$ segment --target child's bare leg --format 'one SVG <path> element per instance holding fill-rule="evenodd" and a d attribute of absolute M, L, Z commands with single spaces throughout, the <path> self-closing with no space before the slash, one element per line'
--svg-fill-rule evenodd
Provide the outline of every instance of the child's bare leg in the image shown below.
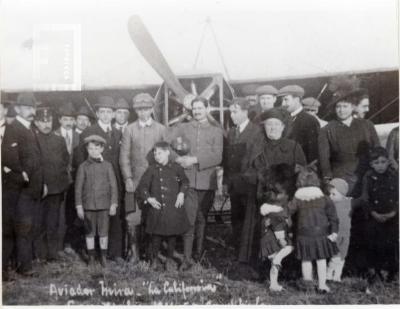
<path fill-rule="evenodd" d="M 294 248 L 292 247 L 294 246 L 285 246 L 276 254 L 272 261 L 273 264 L 276 264 L 281 265 L 282 260 L 292 252 Z"/>
<path fill-rule="evenodd" d="M 327 270 L 326 263 L 326 259 L 319 259 L 321 260 L 317 260 L 317 266 L 318 280 L 319 290 L 329 292 L 330 290 L 328 286 L 326 284 L 326 280 Z"/>
<path fill-rule="evenodd" d="M 301 265 L 302 269 L 302 272 L 303 280 L 307 281 L 311 281 L 313 280 L 312 271 L 312 262 L 310 261 L 302 261 Z"/>

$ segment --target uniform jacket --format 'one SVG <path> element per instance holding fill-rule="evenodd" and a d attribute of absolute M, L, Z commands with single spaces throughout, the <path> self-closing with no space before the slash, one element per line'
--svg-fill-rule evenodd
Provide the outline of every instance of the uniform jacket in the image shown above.
<path fill-rule="evenodd" d="M 111 132 L 107 133 L 96 123 L 83 131 L 80 136 L 80 142 L 78 147 L 76 151 L 75 161 L 75 165 L 79 166 L 87 157 L 86 147 L 84 143 L 84 139 L 91 135 L 98 135 L 104 138 L 107 143 L 104 148 L 102 155 L 105 160 L 111 163 L 114 169 L 115 174 L 119 188 L 121 188 L 121 180 L 119 164 L 119 156 L 120 148 L 121 132 L 116 129 L 112 127 Z"/>
<path fill-rule="evenodd" d="M 302 148 L 306 158 L 307 163 L 311 163 L 313 161 L 318 159 L 318 137 L 320 129 L 320 125 L 317 119 L 303 110 L 298 114 L 296 115 L 291 124 L 291 130 L 288 136 L 288 138 L 292 139 L 299 143 Z"/>
<path fill-rule="evenodd" d="M 24 184 L 21 192 L 30 196 L 35 199 L 40 199 L 43 188 L 43 173 L 40 148 L 35 132 L 26 128 L 16 119 L 10 126 L 12 133 L 13 142 L 10 146 L 14 149 L 13 144 L 18 150 L 17 158 L 19 159 L 19 164 L 15 162 L 15 164 L 20 166 L 22 170 L 26 172 L 30 181 Z M 1 160 L 10 161 L 14 160 L 10 158 L 6 157 Z M 13 150 L 6 156 L 14 154 Z"/>
<path fill-rule="evenodd" d="M 347 179 L 356 176 L 362 177 L 368 167 L 368 151 L 370 147 L 379 146 L 379 141 L 376 130 L 371 122 L 367 120 L 354 118 L 351 123 L 350 127 L 337 120 L 332 120 L 325 127 L 321 129 L 320 135 L 318 140 L 320 163 L 322 175 L 330 178 L 334 177 Z"/>
<path fill-rule="evenodd" d="M 2 182 L 2 186 L 3 190 L 5 189 L 20 190 L 24 184 L 24 180 L 22 175 L 23 169 L 21 163 L 20 156 L 19 158 L 20 149 L 18 141 L 18 137 L 15 131 L 12 126 L 5 124 L 5 130 L 1 146 L 1 150 Z M 11 171 L 6 170 L 10 169 Z"/>
<path fill-rule="evenodd" d="M 227 185 L 229 189 L 236 193 L 247 193 L 249 184 L 244 174 L 249 167 L 249 157 L 255 143 L 264 142 L 264 137 L 259 125 L 249 122 L 236 140 L 235 128 L 231 128 L 228 133 L 227 137 L 224 141 L 223 163 L 224 173 L 223 183 Z"/>
<path fill-rule="evenodd" d="M 190 151 L 188 155 L 197 157 L 198 163 L 189 168 L 185 169 L 185 171 L 190 183 L 190 187 L 199 190 L 215 190 L 217 186 L 216 167 L 220 165 L 222 160 L 223 144 L 223 133 L 222 129 L 211 124 L 208 121 L 200 122 L 194 120 L 187 123 L 183 123 L 173 129 L 171 134 L 173 139 L 179 136 L 183 137 L 190 142 Z"/>
<path fill-rule="evenodd" d="M 175 204 L 178 193 L 186 193 L 189 185 L 189 182 L 182 167 L 175 163 L 171 162 L 164 166 L 158 163 L 150 165 L 142 177 L 137 191 L 141 199 L 145 201 L 150 197 L 155 197 L 161 204 L 161 209 L 157 210 L 150 205 L 146 204 L 149 208 L 147 213 L 146 232 L 151 234 L 168 235 L 178 235 L 187 231 L 189 227 L 189 223 L 184 206 L 176 209 Z"/>
<path fill-rule="evenodd" d="M 68 173 L 70 158 L 65 142 L 64 138 L 53 133 L 45 134 L 38 132 L 37 134 L 38 140 L 41 150 L 41 155 L 44 178 L 44 182 L 47 186 L 48 190 L 48 194 L 56 194 L 64 192 L 68 188 L 69 182 L 69 177 Z"/>
<path fill-rule="evenodd" d="M 112 204 L 118 204 L 118 190 L 115 173 L 111 163 L 105 160 L 101 162 L 97 162 L 89 158 L 79 166 L 75 183 L 75 201 L 76 205 L 83 205 L 84 210 L 108 210 Z"/>
<path fill-rule="evenodd" d="M 166 140 L 167 136 L 167 131 L 166 127 L 153 120 L 151 126 L 141 127 L 138 120 L 127 126 L 122 137 L 120 156 L 119 160 L 124 181 L 131 177 L 134 184 L 134 190 L 139 183 L 140 179 L 149 165 L 147 157 L 153 148 L 155 143 Z"/>

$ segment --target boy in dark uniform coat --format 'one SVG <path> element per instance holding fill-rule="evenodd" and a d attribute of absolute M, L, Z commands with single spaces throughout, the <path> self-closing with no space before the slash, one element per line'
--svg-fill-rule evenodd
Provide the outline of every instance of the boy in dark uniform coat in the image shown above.
<path fill-rule="evenodd" d="M 98 119 L 97 123 L 86 129 L 80 136 L 80 142 L 79 149 L 77 152 L 77 163 L 80 164 L 87 158 L 87 153 L 84 141 L 85 138 L 92 135 L 97 135 L 107 140 L 102 154 L 104 159 L 112 164 L 117 180 L 119 194 L 122 190 L 121 175 L 119 164 L 119 156 L 120 148 L 121 132 L 112 126 L 111 122 L 114 117 L 115 104 L 113 98 L 108 96 L 101 96 L 95 106 Z M 121 207 L 117 207 L 117 215 L 110 217 L 109 243 L 108 250 L 108 255 L 110 259 L 122 258 L 123 254 L 123 237 L 121 215 Z"/>
<path fill-rule="evenodd" d="M 35 274 L 32 269 L 32 236 L 34 215 L 40 208 L 40 198 L 46 194 L 47 188 L 44 184 L 43 179 L 43 174 L 40 150 L 36 135 L 31 126 L 36 110 L 36 104 L 33 94 L 23 93 L 18 96 L 15 108 L 17 115 L 16 120 L 9 126 L 15 139 L 10 146 L 17 149 L 18 164 L 23 172 L 23 183 L 20 185 L 20 177 L 14 179 L 14 186 L 19 189 L 19 194 L 17 203 L 13 205 L 15 207 L 14 212 L 14 225 L 16 234 L 17 264 L 17 271 L 23 275 L 31 276 Z M 7 157 L 10 153 L 5 157 L 1 159 L 5 162 L 13 160 Z"/>
<path fill-rule="evenodd" d="M 301 146 L 306 157 L 307 163 L 311 163 L 313 161 L 318 159 L 318 138 L 320 127 L 318 120 L 311 116 L 304 110 L 300 100 L 304 95 L 304 90 L 302 87 L 295 85 L 291 85 L 281 88 L 278 93 L 278 96 L 282 97 L 282 107 L 286 109 L 291 115 L 292 122 L 291 123 L 289 133 L 287 137 L 296 141 Z"/>
<path fill-rule="evenodd" d="M 69 156 L 64 139 L 60 136 L 58 136 L 52 132 L 52 124 L 53 118 L 49 107 L 38 109 L 36 114 L 35 125 L 38 130 L 37 138 L 41 149 L 41 153 L 44 181 L 47 185 L 48 190 L 47 195 L 41 202 L 42 206 L 42 212 L 39 216 L 39 238 L 38 236 L 40 258 L 52 261 L 57 259 L 58 239 L 57 233 L 60 225 L 60 208 L 64 198 L 64 194 L 69 186 L 69 177 L 68 173 L 69 161 Z"/>
<path fill-rule="evenodd" d="M 233 233 L 233 238 L 237 251 L 239 262 L 248 262 L 252 251 L 249 247 L 249 239 L 254 238 L 254 226 L 243 226 L 243 222 L 250 222 L 244 218 L 250 214 L 247 208 L 252 208 L 254 213 L 254 218 L 257 211 L 255 204 L 255 197 L 256 187 L 254 184 L 250 184 L 246 178 L 245 173 L 248 167 L 246 163 L 249 157 L 249 153 L 255 143 L 262 142 L 263 136 L 260 126 L 249 121 L 248 114 L 250 106 L 248 101 L 243 98 L 235 98 L 229 107 L 231 118 L 235 126 L 230 129 L 224 144 L 223 162 L 224 172 L 223 185 L 224 183 L 224 191 L 230 195 L 231 207 L 231 218 Z"/>

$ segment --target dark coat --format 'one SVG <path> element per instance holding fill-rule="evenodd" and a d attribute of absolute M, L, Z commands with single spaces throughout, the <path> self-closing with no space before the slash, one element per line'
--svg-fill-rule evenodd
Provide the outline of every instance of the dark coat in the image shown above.
<path fill-rule="evenodd" d="M 87 154 L 86 147 L 84 143 L 85 138 L 91 135 L 98 135 L 102 137 L 106 140 L 107 144 L 105 146 L 103 154 L 103 159 L 111 163 L 114 169 L 115 175 L 117 179 L 118 186 L 121 190 L 122 186 L 120 169 L 119 164 L 119 157 L 121 136 L 121 132 L 113 127 L 112 128 L 110 135 L 109 135 L 96 123 L 83 131 L 80 136 L 80 142 L 78 147 L 76 151 L 76 155 L 74 160 L 75 164 L 80 164 L 87 158 Z"/>
<path fill-rule="evenodd" d="M 89 158 L 79 166 L 75 182 L 75 205 L 83 205 L 85 210 L 108 210 L 112 204 L 118 204 L 118 190 L 114 170 L 110 162 L 104 160 L 101 162 L 96 162 Z"/>
<path fill-rule="evenodd" d="M 29 182 L 24 184 L 21 192 L 28 195 L 34 199 L 40 199 L 43 191 L 43 173 L 40 149 L 35 132 L 25 127 L 16 119 L 10 126 L 13 135 L 12 139 L 15 139 L 16 147 L 18 148 L 18 152 L 19 166 L 28 174 Z M 6 157 L 4 160 L 8 161 L 12 161 L 12 159 Z M 12 155 L 13 151 L 6 155 Z"/>
<path fill-rule="evenodd" d="M 368 168 L 368 151 L 370 147 L 379 146 L 379 141 L 376 130 L 370 121 L 362 119 L 354 118 L 351 123 L 350 127 L 337 120 L 332 120 L 325 127 L 321 129 L 320 135 L 318 141 L 320 161 L 321 170 L 324 177 L 333 178 L 343 178 L 349 182 L 356 176 L 361 179 Z"/>
<path fill-rule="evenodd" d="M 41 154 L 44 177 L 44 182 L 47 186 L 48 190 L 48 194 L 56 194 L 64 192 L 68 188 L 69 180 L 68 170 L 70 157 L 63 137 L 58 136 L 53 133 L 45 134 L 38 132 L 37 137 L 41 150 Z"/>
<path fill-rule="evenodd" d="M 303 110 L 296 116 L 295 116 L 291 124 L 291 130 L 288 136 L 289 139 L 292 139 L 299 143 L 302 148 L 306 158 L 307 163 L 311 163 L 313 161 L 318 159 L 318 138 L 320 127 L 318 120 L 314 117 Z"/>
<path fill-rule="evenodd" d="M 250 122 L 240 134 L 238 138 L 235 137 L 235 128 L 231 128 L 228 133 L 227 137 L 224 142 L 223 162 L 224 174 L 224 183 L 228 186 L 229 190 L 235 193 L 242 194 L 248 192 L 249 183 L 247 178 L 245 172 L 249 167 L 249 157 L 255 143 L 263 142 L 264 137 L 260 126 Z"/>
<path fill-rule="evenodd" d="M 2 184 L 3 190 L 10 189 L 18 191 L 22 188 L 24 184 L 24 180 L 22 174 L 23 171 L 19 155 L 20 149 L 18 141 L 18 137 L 15 131 L 12 126 L 5 124 L 5 130 L 1 146 Z M 7 172 L 4 170 L 8 168 L 8 169 L 12 170 Z"/>
<path fill-rule="evenodd" d="M 184 233 L 188 230 L 190 226 L 184 206 L 176 209 L 175 203 L 179 192 L 185 193 L 189 186 L 189 181 L 182 167 L 175 163 L 170 162 L 165 166 L 155 163 L 150 165 L 142 177 L 137 190 L 139 197 L 145 201 L 150 197 L 156 198 L 161 204 L 160 210 L 154 208 L 146 202 L 148 208 L 146 226 L 146 232 L 151 234 L 164 235 L 179 235 Z"/>
<path fill-rule="evenodd" d="M 80 141 L 80 137 L 79 133 L 74 130 L 72 130 L 72 152 L 69 156 L 69 165 L 68 169 L 70 180 L 71 183 L 75 178 L 76 173 L 77 169 L 79 166 L 79 164 L 74 164 L 74 162 L 76 154 Z M 60 137 L 62 137 L 66 145 L 66 142 L 64 138 L 61 133 L 61 128 L 58 128 L 58 129 L 54 131 L 54 134 Z"/>

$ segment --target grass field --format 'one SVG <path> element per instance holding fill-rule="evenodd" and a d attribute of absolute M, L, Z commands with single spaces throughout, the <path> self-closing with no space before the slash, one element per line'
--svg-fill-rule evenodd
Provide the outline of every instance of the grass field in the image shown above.
<path fill-rule="evenodd" d="M 235 272 L 235 264 L 232 260 L 233 256 L 233 250 L 225 244 L 224 240 L 229 233 L 228 227 L 223 225 L 215 225 L 210 227 L 208 231 L 209 237 L 206 243 L 207 250 L 202 265 L 198 264 L 189 272 L 180 272 L 176 270 L 160 273 L 150 270 L 149 266 L 145 261 L 135 265 L 124 263 L 109 262 L 108 267 L 103 269 L 98 265 L 90 269 L 76 255 L 65 256 L 62 261 L 56 263 L 35 265 L 35 270 L 39 271 L 39 276 L 34 278 L 25 278 L 15 275 L 17 280 L 13 282 L 3 284 L 3 305 L 55 305 L 78 304 L 86 305 L 93 304 L 103 305 L 112 304 L 213 304 L 371 304 L 400 304 L 398 282 L 390 283 L 379 282 L 371 288 L 372 294 L 365 294 L 366 282 L 362 279 L 345 277 L 341 285 L 330 284 L 333 293 L 327 294 L 320 294 L 312 289 L 304 290 L 299 288 L 302 280 L 291 279 L 282 281 L 285 291 L 278 293 L 270 293 L 267 288 L 268 283 L 260 281 L 248 281 L 240 279 Z"/>

